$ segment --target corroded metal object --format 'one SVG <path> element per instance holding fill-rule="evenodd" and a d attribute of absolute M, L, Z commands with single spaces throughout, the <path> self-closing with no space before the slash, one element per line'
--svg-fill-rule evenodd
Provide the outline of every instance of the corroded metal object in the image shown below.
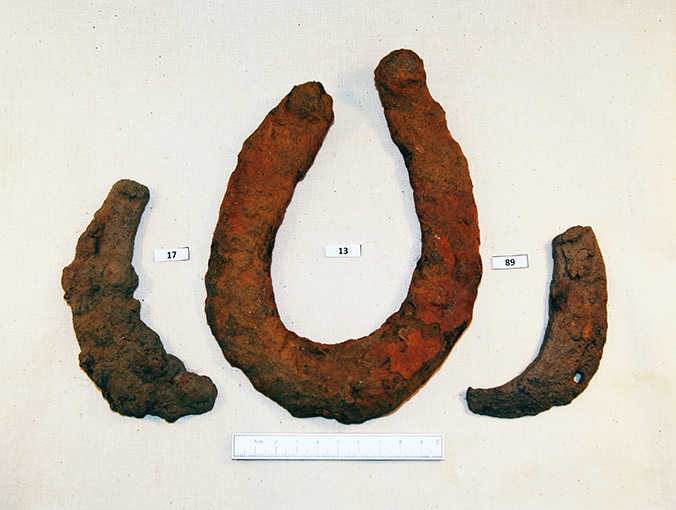
<path fill-rule="evenodd" d="M 538 357 L 518 377 L 499 387 L 488 389 L 467 389 L 468 408 L 474 413 L 504 418 L 514 418 L 529 415 L 536 415 L 555 406 L 567 405 L 585 390 L 598 369 L 606 339 L 607 325 L 607 287 L 604 261 L 593 230 L 589 227 L 576 226 L 557 236 L 552 243 L 554 263 L 549 302 L 549 321 Z"/>
<path fill-rule="evenodd" d="M 121 180 L 114 185 L 105 201 L 86 230 L 79 238 L 74 261 L 63 270 L 62 281 L 66 301 L 72 309 L 73 325 L 81 350 L 79 357 L 80 366 L 101 391 L 112 410 L 124 415 L 140 418 L 148 414 L 158 416 L 171 423 L 188 414 L 202 414 L 212 409 L 218 391 L 209 378 L 186 371 L 184 364 L 176 357 L 166 353 L 158 335 L 140 320 L 140 303 L 132 296 L 138 285 L 138 277 L 131 263 L 136 232 L 144 209 L 149 199 L 149 189 L 135 181 Z"/>
<path fill-rule="evenodd" d="M 246 374 L 256 389 L 299 417 L 323 416 L 345 423 L 358 423 L 390 413 L 413 395 L 438 369 L 469 324 L 482 273 L 477 214 L 467 162 L 458 144 L 449 134 L 443 109 L 429 94 L 422 60 L 411 50 L 398 50 L 384 57 L 375 71 L 375 80 L 391 135 L 407 165 L 422 233 L 422 250 L 407 296 L 399 310 L 371 335 L 333 345 L 321 344 L 299 336 L 285 328 L 276 308 L 270 272 L 271 258 L 276 235 L 297 183 L 307 174 L 333 121 L 332 100 L 320 83 L 310 82 L 295 87 L 244 143 L 221 206 L 205 280 L 207 292 L 206 318 L 227 360 Z"/>

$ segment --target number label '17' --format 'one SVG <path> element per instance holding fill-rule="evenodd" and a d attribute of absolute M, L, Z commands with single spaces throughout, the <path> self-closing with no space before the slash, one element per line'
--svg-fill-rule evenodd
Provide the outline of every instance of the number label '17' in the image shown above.
<path fill-rule="evenodd" d="M 183 248 L 163 249 L 157 249 L 153 251 L 153 260 L 156 262 L 179 261 L 186 261 L 190 259 L 189 251 L 189 247 L 181 247 Z"/>

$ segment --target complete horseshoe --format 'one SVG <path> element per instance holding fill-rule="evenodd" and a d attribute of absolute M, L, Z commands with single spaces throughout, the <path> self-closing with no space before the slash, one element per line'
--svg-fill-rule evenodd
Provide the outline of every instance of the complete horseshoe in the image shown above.
<path fill-rule="evenodd" d="M 422 59 L 411 50 L 397 50 L 384 57 L 375 71 L 375 81 L 393 141 L 401 151 L 408 170 L 422 235 L 422 250 L 407 295 L 398 312 L 389 317 L 381 327 L 367 336 L 332 345 L 314 342 L 285 329 L 275 304 L 270 268 L 275 237 L 296 186 L 310 168 L 333 121 L 332 100 L 317 81 L 295 86 L 244 143 L 235 169 L 230 178 L 213 238 L 206 281 L 207 297 L 205 306 L 208 323 L 227 360 L 246 374 L 256 389 L 299 417 L 323 416 L 344 423 L 358 423 L 389 414 L 409 398 L 436 372 L 470 322 L 482 272 L 477 214 L 467 162 L 461 149 L 449 133 L 444 112 L 428 91 Z"/>

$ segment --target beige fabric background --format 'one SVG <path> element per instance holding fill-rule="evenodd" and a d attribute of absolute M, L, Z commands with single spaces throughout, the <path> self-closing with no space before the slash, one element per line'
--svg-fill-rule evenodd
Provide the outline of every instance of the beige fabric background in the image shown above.
<path fill-rule="evenodd" d="M 0 261 L 3 304 L 0 314 L 0 509 L 261 509 L 439 509 L 676 508 L 676 352 L 674 348 L 676 284 L 676 7 L 672 0 L 607 1 L 304 1 L 74 1 L 1 0 L 0 5 Z M 472 323 L 436 376 L 393 415 L 350 427 L 322 419 L 296 419 L 254 390 L 244 375 L 226 363 L 205 322 L 203 277 L 218 209 L 242 142 L 294 84 L 319 79 L 334 98 L 336 121 L 310 174 L 299 186 L 277 240 L 273 270 L 278 306 L 288 328 L 325 343 L 365 335 L 380 325 L 402 302 L 419 249 L 419 233 L 402 160 L 389 138 L 371 75 L 381 57 L 400 47 L 413 48 L 425 61 L 431 92 L 447 112 L 449 127 L 469 159 L 479 213 L 485 270 Z M 78 347 L 60 285 L 61 269 L 73 259 L 75 244 L 114 182 L 129 177 L 148 185 L 152 194 L 137 237 L 134 262 L 141 283 L 137 293 L 144 321 L 160 334 L 167 350 L 216 383 L 220 394 L 213 412 L 168 424 L 156 418 L 134 419 L 115 415 L 77 364 Z M 585 393 L 569 405 L 529 418 L 502 420 L 472 415 L 466 408 L 464 390 L 501 384 L 521 372 L 537 353 L 546 323 L 552 237 L 577 224 L 593 226 L 605 258 L 609 282 L 609 333 L 601 368 Z M 233 432 L 444 433 L 447 459 L 439 462 L 236 462 L 229 459 Z M 492 255 L 528 253 L 530 269 L 498 272 L 489 269 Z M 364 256 L 346 261 L 323 258 L 326 243 L 361 243 Z M 152 249 L 190 246 L 190 262 L 153 264 Z"/>

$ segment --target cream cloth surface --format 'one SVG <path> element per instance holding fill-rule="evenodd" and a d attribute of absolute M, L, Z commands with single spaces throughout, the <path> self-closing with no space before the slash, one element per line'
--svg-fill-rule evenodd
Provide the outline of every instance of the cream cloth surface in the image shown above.
<path fill-rule="evenodd" d="M 76 1 L 4 0 L 0 20 L 0 242 L 3 304 L 0 320 L 0 507 L 10 509 L 102 509 L 106 508 L 247 509 L 373 508 L 442 509 L 673 508 L 676 504 L 676 351 L 674 347 L 676 284 L 676 5 L 666 0 L 570 2 L 396 1 Z M 424 59 L 431 93 L 446 111 L 449 128 L 468 157 L 479 214 L 484 272 L 472 322 L 438 373 L 413 397 L 392 415 L 351 427 L 322 419 L 297 419 L 253 389 L 246 377 L 225 361 L 206 324 L 204 279 L 217 212 L 242 143 L 294 84 L 319 80 L 333 98 L 336 120 L 312 169 L 297 189 L 279 233 L 272 259 L 277 307 L 287 327 L 313 340 L 332 343 L 369 334 L 400 306 L 420 249 L 420 234 L 403 160 L 390 139 L 373 82 L 373 70 L 384 55 L 397 48 L 411 48 Z M 143 320 L 160 335 L 167 351 L 180 357 L 190 370 L 210 376 L 220 391 L 212 412 L 168 424 L 152 416 L 141 420 L 115 415 L 77 363 L 78 348 L 60 283 L 61 269 L 72 261 L 77 240 L 115 182 L 126 177 L 149 186 L 151 197 L 136 238 L 134 264 L 139 277 Z M 593 226 L 607 265 L 609 330 L 601 367 L 586 391 L 572 403 L 534 417 L 504 420 L 473 415 L 465 404 L 465 388 L 498 386 L 519 374 L 537 354 L 546 325 L 552 237 L 577 224 Z M 230 460 L 230 440 L 234 432 L 301 433 L 444 433 L 447 454 L 442 462 L 247 462 Z M 492 271 L 491 256 L 526 253 L 529 269 Z M 153 263 L 153 249 L 189 246 L 189 262 Z M 324 258 L 325 244 L 362 244 L 361 258 Z"/>

